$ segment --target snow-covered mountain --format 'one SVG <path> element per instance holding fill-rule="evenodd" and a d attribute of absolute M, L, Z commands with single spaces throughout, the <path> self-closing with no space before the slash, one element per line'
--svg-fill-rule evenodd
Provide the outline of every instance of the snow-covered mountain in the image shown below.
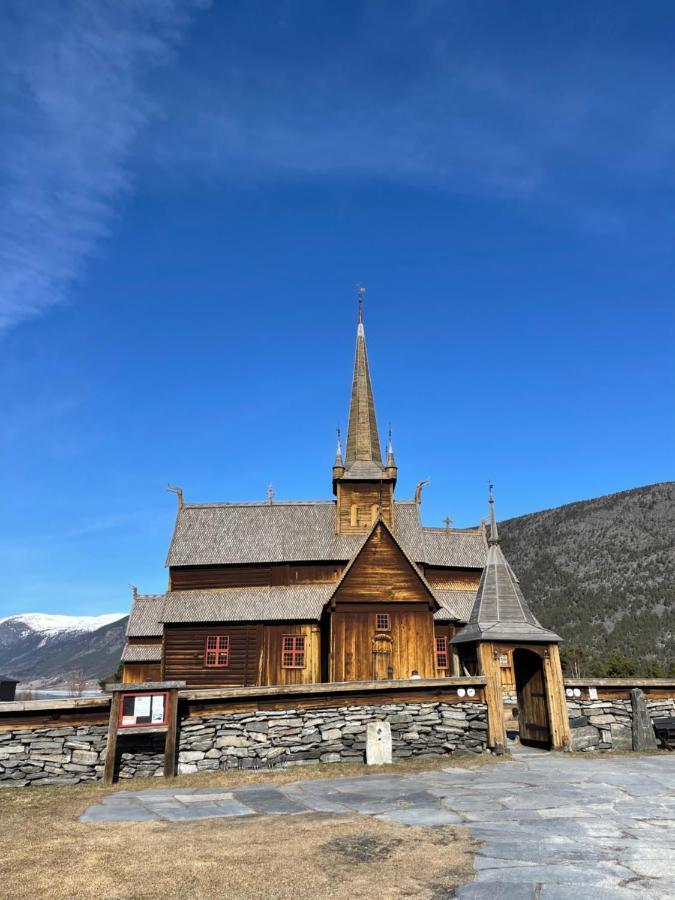
<path fill-rule="evenodd" d="M 94 680 L 110 674 L 116 669 L 124 642 L 124 635 L 127 619 L 123 612 L 96 616 L 73 616 L 36 613 L 27 613 L 0 619 L 0 672 L 35 685 L 53 685 Z"/>

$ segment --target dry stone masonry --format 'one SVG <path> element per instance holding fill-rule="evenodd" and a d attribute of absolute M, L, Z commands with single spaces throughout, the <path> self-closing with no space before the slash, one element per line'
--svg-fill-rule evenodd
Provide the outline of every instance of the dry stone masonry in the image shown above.
<path fill-rule="evenodd" d="M 391 727 L 393 759 L 400 759 L 420 755 L 441 755 L 457 752 L 481 753 L 486 749 L 487 709 L 483 703 L 456 704 L 433 703 L 338 707 L 314 710 L 293 710 L 220 715 L 186 719 L 181 725 L 178 752 L 178 773 L 237 768 L 244 769 L 308 763 L 327 763 L 365 759 L 367 724 L 385 720 Z M 0 732 L 0 786 L 25 786 L 44 784 L 70 784 L 98 780 L 102 777 L 107 736 L 107 726 L 72 726 L 68 727 L 26 729 Z M 120 778 L 161 775 L 163 771 L 163 736 L 155 734 L 125 734 L 118 742 Z"/>
<path fill-rule="evenodd" d="M 84 781 L 95 781 L 101 777 L 108 726 L 72 726 L 66 727 L 0 732 L 0 786 L 25 786 L 35 784 L 73 784 Z"/>
<path fill-rule="evenodd" d="M 573 751 L 633 750 L 633 712 L 631 699 L 609 700 L 586 700 L 568 699 L 567 703 Z M 665 700 L 646 700 L 646 707 L 650 719 L 675 716 L 675 698 Z"/>
<path fill-rule="evenodd" d="M 364 760 L 368 722 L 387 721 L 391 727 L 393 759 L 424 755 L 442 755 L 455 752 L 480 753 L 486 749 L 487 729 L 487 707 L 481 703 L 446 704 L 440 703 L 341 707 L 307 710 L 271 711 L 211 716 L 188 720 L 181 728 L 178 763 L 179 774 L 211 769 L 254 768 L 311 763 L 330 763 L 349 760 Z"/>

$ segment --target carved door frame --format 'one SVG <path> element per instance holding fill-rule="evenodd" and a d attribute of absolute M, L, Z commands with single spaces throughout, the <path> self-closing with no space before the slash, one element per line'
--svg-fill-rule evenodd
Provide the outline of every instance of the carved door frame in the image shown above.
<path fill-rule="evenodd" d="M 371 643 L 371 653 L 372 663 L 371 668 L 372 680 L 384 680 L 393 677 L 392 659 L 393 657 L 393 639 L 390 634 L 382 633 L 376 633 L 373 637 Z"/>

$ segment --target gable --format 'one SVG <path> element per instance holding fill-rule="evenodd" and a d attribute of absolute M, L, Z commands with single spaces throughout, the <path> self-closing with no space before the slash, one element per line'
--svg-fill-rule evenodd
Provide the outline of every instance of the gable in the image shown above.
<path fill-rule="evenodd" d="M 436 605 L 433 597 L 423 579 L 398 545 L 387 528 L 379 521 L 346 571 L 332 598 L 332 603 L 347 602 L 404 602 L 419 601 Z"/>

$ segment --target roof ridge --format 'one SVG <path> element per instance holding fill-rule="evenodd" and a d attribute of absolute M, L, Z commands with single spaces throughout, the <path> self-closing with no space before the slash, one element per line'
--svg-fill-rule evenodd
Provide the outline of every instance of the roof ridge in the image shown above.
<path fill-rule="evenodd" d="M 257 507 L 270 507 L 314 505 L 335 505 L 336 501 L 333 499 L 327 499 L 323 500 L 283 500 L 279 501 L 275 500 L 271 503 L 267 500 L 253 501 L 223 501 L 192 503 L 184 503 L 181 509 L 209 508 Z"/>
<path fill-rule="evenodd" d="M 465 529 L 453 528 L 449 529 L 444 527 L 436 526 L 430 526 L 422 525 L 422 531 L 428 532 L 454 534 L 460 534 L 464 535 L 468 534 L 475 535 L 481 535 L 482 531 L 478 528 L 469 528 Z"/>
<path fill-rule="evenodd" d="M 259 585 L 239 586 L 215 588 L 203 588 L 183 589 L 176 591 L 168 591 L 163 595 L 158 595 L 166 599 L 170 593 L 171 597 L 185 595 L 186 599 L 190 595 L 207 593 L 229 595 L 239 592 L 264 591 L 268 592 L 286 589 L 290 590 L 326 588 L 330 588 L 335 582 L 329 582 L 294 583 L 286 585 L 268 585 L 270 584 Z"/>

